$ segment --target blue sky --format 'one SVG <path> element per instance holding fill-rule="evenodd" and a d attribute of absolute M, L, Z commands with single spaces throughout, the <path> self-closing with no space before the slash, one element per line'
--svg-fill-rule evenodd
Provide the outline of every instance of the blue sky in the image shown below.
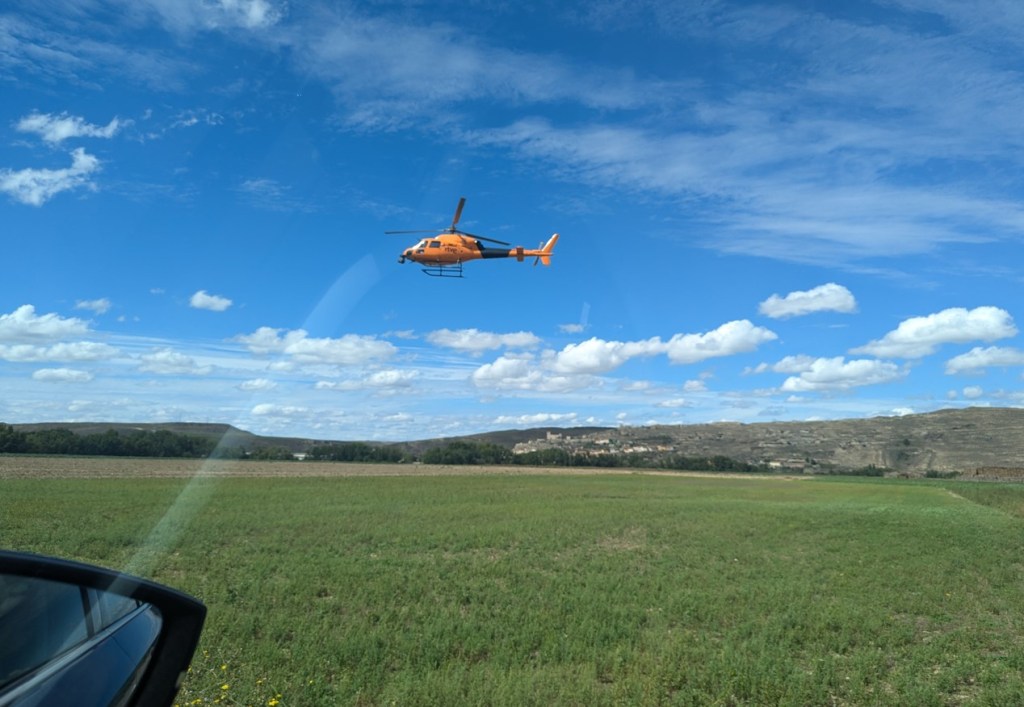
<path fill-rule="evenodd" d="M 1019 406 L 1023 400 L 1024 345 L 1019 330 L 1023 222 L 1024 6 L 1009 2 L 894 0 L 842 3 L 806 2 L 286 3 L 269 0 L 61 0 L 17 3 L 0 13 L 0 226 L 5 258 L 0 287 L 0 421 L 222 421 L 259 433 L 334 439 L 403 440 L 517 427 L 826 419 L 901 414 L 972 405 Z M 500 260 L 466 264 L 464 280 L 429 278 L 396 256 L 415 239 L 383 231 L 447 226 L 460 196 L 467 197 L 461 228 L 530 248 L 560 232 L 551 268 Z"/>

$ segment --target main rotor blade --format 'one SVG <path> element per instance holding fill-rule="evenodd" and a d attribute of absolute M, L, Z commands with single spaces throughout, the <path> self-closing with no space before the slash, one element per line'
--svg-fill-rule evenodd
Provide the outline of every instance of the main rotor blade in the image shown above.
<path fill-rule="evenodd" d="M 386 234 L 401 234 L 424 233 L 432 233 L 437 234 L 439 230 L 435 229 L 423 229 L 421 230 L 410 230 L 388 231 L 383 232 Z"/>
<path fill-rule="evenodd" d="M 453 233 L 456 229 L 456 225 L 460 219 L 463 208 L 466 201 L 466 197 L 461 197 L 458 204 L 452 223 L 450 228 Z"/>

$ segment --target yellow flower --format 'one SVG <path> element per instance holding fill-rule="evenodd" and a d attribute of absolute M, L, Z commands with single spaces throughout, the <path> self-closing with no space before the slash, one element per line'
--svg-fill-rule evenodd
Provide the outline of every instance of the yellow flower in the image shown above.
<path fill-rule="evenodd" d="M 225 683 L 226 684 L 222 684 L 220 689 L 223 691 L 225 691 L 229 689 L 229 684 Z"/>
<path fill-rule="evenodd" d="M 275 698 L 270 698 L 267 703 L 268 707 L 274 707 L 279 704 L 279 700 Z"/>

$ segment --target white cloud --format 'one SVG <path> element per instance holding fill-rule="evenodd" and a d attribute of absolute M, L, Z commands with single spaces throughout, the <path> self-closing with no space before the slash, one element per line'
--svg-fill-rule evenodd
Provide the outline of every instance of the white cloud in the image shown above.
<path fill-rule="evenodd" d="M 408 387 L 415 379 L 419 377 L 419 372 L 415 370 L 403 370 L 391 369 L 376 372 L 372 374 L 365 379 L 366 384 L 372 387 Z"/>
<path fill-rule="evenodd" d="M 577 324 L 562 324 L 558 326 L 559 331 L 563 333 L 582 333 L 586 327 L 582 324 Z"/>
<path fill-rule="evenodd" d="M 266 327 L 261 327 L 252 334 L 236 336 L 233 340 L 244 345 L 253 353 L 259 355 L 266 355 L 274 353 L 283 353 L 290 345 L 307 337 L 308 333 L 304 330 L 295 330 L 286 332 L 284 336 L 280 335 L 281 329 Z"/>
<path fill-rule="evenodd" d="M 962 394 L 964 398 L 971 400 L 977 399 L 983 396 L 984 392 L 980 386 L 968 386 L 963 388 Z"/>
<path fill-rule="evenodd" d="M 676 334 L 667 344 L 667 354 L 670 361 L 677 364 L 690 364 L 716 357 L 729 356 L 754 350 L 763 343 L 777 339 L 777 334 L 767 329 L 755 326 L 747 320 L 738 320 L 725 323 L 716 329 L 703 334 Z"/>
<path fill-rule="evenodd" d="M 95 80 L 84 75 L 108 77 L 112 81 L 125 80 L 162 91 L 186 89 L 182 79 L 193 65 L 191 58 L 169 53 L 158 43 L 119 41 L 126 26 L 119 21 L 126 19 L 139 29 L 133 22 L 136 12 L 150 3 L 140 1 L 107 8 L 117 13 L 118 22 L 111 15 L 103 20 L 101 33 L 94 32 L 101 26 L 92 22 L 97 18 L 91 11 L 99 7 L 94 3 L 78 6 L 78 11 L 67 13 L 68 6 L 61 8 L 54 6 L 38 7 L 39 12 L 6 13 L 0 23 L 0 61 L 7 75 L 17 76 L 19 70 L 28 71 L 27 76 L 48 77 L 55 89 L 48 99 L 79 104 L 74 87 Z M 60 13 L 61 21 L 56 21 L 56 13 Z"/>
<path fill-rule="evenodd" d="M 317 381 L 315 388 L 320 389 L 349 391 L 371 389 L 383 391 L 409 388 L 419 376 L 419 372 L 415 370 L 407 370 L 389 369 L 375 372 L 359 380 L 335 382 L 331 381 Z"/>
<path fill-rule="evenodd" d="M 0 341 L 11 342 L 41 340 L 53 340 L 86 334 L 89 326 L 82 320 L 75 318 L 63 318 L 53 313 L 38 316 L 33 305 L 22 305 L 11 313 L 0 315 Z"/>
<path fill-rule="evenodd" d="M 477 369 L 471 376 L 473 383 L 479 387 L 522 390 L 567 391 L 598 384 L 597 376 L 614 370 L 634 358 L 643 358 L 666 354 L 672 363 L 692 363 L 715 357 L 731 355 L 752 350 L 761 343 L 776 338 L 774 333 L 743 320 L 726 323 L 714 330 L 703 334 L 676 334 L 667 343 L 658 337 L 633 342 L 609 341 L 593 337 L 583 342 L 567 345 L 559 351 L 545 351 L 538 361 L 526 356 L 506 355 Z M 687 381 L 686 388 L 689 392 L 706 390 L 702 380 Z"/>
<path fill-rule="evenodd" d="M 364 336 L 348 334 L 336 339 L 324 338 L 310 338 L 305 330 L 293 330 L 280 334 L 284 330 L 267 327 L 262 327 L 252 334 L 236 336 L 233 340 L 247 346 L 250 351 L 258 355 L 281 354 L 290 357 L 294 363 L 310 364 L 359 365 L 387 359 L 397 353 L 397 348 L 392 344 L 372 336 Z"/>
<path fill-rule="evenodd" d="M 151 353 L 140 356 L 139 371 L 154 373 L 162 375 L 206 375 L 213 371 L 213 367 L 200 365 L 190 356 L 176 352 L 168 348 L 162 348 Z"/>
<path fill-rule="evenodd" d="M 863 359 L 847 361 L 842 356 L 831 358 L 819 358 L 810 363 L 808 367 L 797 376 L 791 376 L 782 383 L 781 390 L 787 392 L 797 392 L 839 390 L 894 381 L 905 376 L 906 372 L 895 364 L 890 362 Z"/>
<path fill-rule="evenodd" d="M 22 118 L 16 125 L 16 129 L 20 132 L 34 133 L 50 144 L 57 144 L 69 138 L 88 137 L 110 138 L 132 121 L 122 121 L 115 117 L 107 125 L 103 127 L 86 123 L 83 118 L 70 115 L 66 112 L 59 115 L 33 113 Z"/>
<path fill-rule="evenodd" d="M 0 360 L 15 362 L 92 361 L 111 359 L 119 354 L 119 350 L 106 344 L 95 342 L 81 341 L 59 343 L 51 345 L 17 344 L 11 345 L 0 345 Z"/>
<path fill-rule="evenodd" d="M 109 299 L 105 298 L 99 298 L 101 299 L 89 300 L 80 300 L 76 302 L 75 309 L 86 310 L 92 311 L 98 315 L 104 314 L 110 309 L 112 305 Z"/>
<path fill-rule="evenodd" d="M 707 386 L 704 380 L 686 380 L 683 386 L 684 392 L 703 392 L 707 390 Z"/>
<path fill-rule="evenodd" d="M 689 407 L 690 403 L 684 398 L 673 398 L 664 400 L 656 404 L 656 407 L 672 409 L 685 407 Z"/>
<path fill-rule="evenodd" d="M 577 417 L 577 413 L 538 413 L 516 416 L 500 416 L 494 419 L 494 424 L 519 426 L 530 425 L 548 425 L 552 423 L 571 423 L 576 421 Z"/>
<path fill-rule="evenodd" d="M 246 391 L 264 391 L 276 388 L 278 384 L 270 379 L 258 378 L 247 380 L 239 384 L 239 389 Z"/>
<path fill-rule="evenodd" d="M 396 350 L 391 343 L 379 340 L 374 337 L 348 334 L 336 339 L 324 338 L 303 338 L 289 345 L 283 352 L 299 363 L 320 363 L 340 365 L 357 365 L 390 358 Z"/>
<path fill-rule="evenodd" d="M 799 373 L 808 370 L 816 359 L 813 357 L 801 354 L 787 356 L 774 364 L 761 363 L 756 367 L 752 369 L 747 369 L 744 373 L 755 373 L 759 374 L 769 371 L 780 373 Z"/>
<path fill-rule="evenodd" d="M 209 126 L 215 126 L 220 125 L 225 121 L 221 114 L 202 109 L 200 110 L 193 110 L 183 111 L 179 113 L 171 125 L 175 129 L 188 128 L 198 125 Z"/>
<path fill-rule="evenodd" d="M 594 337 L 578 344 L 569 344 L 556 354 L 551 364 L 551 369 L 559 373 L 574 374 L 596 374 L 605 373 L 615 369 L 633 357 L 648 357 L 665 352 L 665 345 L 658 337 L 643 341 L 633 342 L 605 341 Z"/>
<path fill-rule="evenodd" d="M 331 16 L 321 12 L 315 24 L 307 24 L 292 36 L 292 53 L 299 61 L 301 72 L 322 79 L 350 110 L 349 122 L 367 128 L 392 128 L 418 121 L 423 124 L 458 103 L 483 100 L 501 103 L 529 104 L 569 101 L 601 109 L 631 108 L 662 102 L 674 87 L 654 80 L 641 87 L 629 71 L 590 69 L 581 70 L 551 55 L 532 54 L 502 47 L 484 39 L 477 39 L 456 24 L 437 22 L 428 24 L 367 17 L 350 11 Z"/>
<path fill-rule="evenodd" d="M 251 29 L 265 27 L 275 24 L 281 19 L 283 12 L 280 6 L 265 0 L 219 0 L 218 5 L 225 19 L 236 25 Z"/>
<path fill-rule="evenodd" d="M 804 315 L 822 311 L 833 311 L 847 313 L 856 311 L 856 301 L 852 294 L 846 287 L 833 283 L 828 283 L 806 291 L 794 291 L 784 297 L 774 294 L 759 304 L 759 313 L 772 318 L 785 318 Z"/>
<path fill-rule="evenodd" d="M 91 381 L 94 377 L 89 372 L 65 368 L 56 368 L 54 369 L 39 369 L 33 373 L 32 378 L 37 381 L 63 383 L 79 383 Z"/>
<path fill-rule="evenodd" d="M 514 390 L 541 393 L 564 393 L 586 387 L 595 387 L 600 384 L 599 380 L 587 375 L 552 375 L 548 370 L 542 370 L 532 358 L 520 356 L 501 356 L 493 362 L 481 366 L 472 373 L 470 379 L 476 387 L 488 390 Z"/>
<path fill-rule="evenodd" d="M 1009 313 L 1002 309 L 990 305 L 969 310 L 962 308 L 950 308 L 931 315 L 906 319 L 881 339 L 851 350 L 850 353 L 872 355 L 889 358 L 918 358 L 932 354 L 938 346 L 948 343 L 964 343 L 975 340 L 988 341 L 1015 336 L 1017 330 Z"/>
<path fill-rule="evenodd" d="M 509 379 L 525 379 L 531 372 L 531 360 L 520 357 L 501 356 L 492 363 L 481 365 L 471 376 L 472 380 L 478 385 L 498 382 Z"/>
<path fill-rule="evenodd" d="M 301 406 L 284 406 L 268 403 L 255 405 L 251 410 L 251 414 L 255 416 L 288 417 L 305 415 L 309 413 L 309 409 Z"/>
<path fill-rule="evenodd" d="M 211 0 L 203 2 L 180 2 L 176 0 L 156 0 L 148 3 L 148 7 L 159 15 L 165 26 L 172 30 L 180 32 L 236 27 L 251 30 L 263 30 L 276 24 L 285 16 L 286 4 L 282 2 L 277 3 L 266 0 Z"/>
<path fill-rule="evenodd" d="M 200 290 L 193 294 L 190 299 L 190 306 L 197 309 L 201 309 L 218 312 L 226 311 L 233 304 L 232 300 L 221 296 L 208 294 L 205 290 Z"/>
<path fill-rule="evenodd" d="M 625 392 L 644 392 L 652 389 L 652 385 L 650 381 L 640 380 L 635 380 L 631 381 L 621 381 L 618 386 L 618 390 Z"/>
<path fill-rule="evenodd" d="M 458 330 L 441 329 L 425 335 L 426 340 L 435 345 L 476 354 L 486 351 L 504 347 L 511 348 L 533 348 L 541 343 L 540 339 L 532 333 L 523 331 L 506 334 L 499 334 L 481 331 L 473 328 Z"/>
<path fill-rule="evenodd" d="M 314 202 L 295 194 L 290 187 L 271 179 L 258 178 L 244 181 L 240 186 L 238 190 L 250 204 L 257 207 L 275 211 L 287 211 L 312 212 L 316 210 Z"/>
<path fill-rule="evenodd" d="M 95 157 L 86 153 L 83 148 L 77 148 L 71 152 L 72 164 L 69 168 L 59 169 L 35 169 L 29 168 L 21 170 L 0 169 L 0 192 L 5 192 L 21 203 L 39 207 L 59 193 L 81 187 L 92 189 L 96 188 L 89 180 L 89 176 L 100 169 L 100 161 Z"/>
<path fill-rule="evenodd" d="M 974 347 L 969 351 L 954 357 L 946 363 L 945 370 L 946 374 L 982 373 L 985 368 L 993 367 L 1024 366 L 1024 351 L 1008 347 Z"/>

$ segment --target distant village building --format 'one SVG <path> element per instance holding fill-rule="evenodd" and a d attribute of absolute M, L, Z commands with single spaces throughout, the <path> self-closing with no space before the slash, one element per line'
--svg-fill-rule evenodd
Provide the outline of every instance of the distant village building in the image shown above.
<path fill-rule="evenodd" d="M 806 461 L 803 459 L 776 459 L 774 460 L 767 460 L 767 466 L 771 469 L 798 469 L 803 470 L 806 466 Z"/>

